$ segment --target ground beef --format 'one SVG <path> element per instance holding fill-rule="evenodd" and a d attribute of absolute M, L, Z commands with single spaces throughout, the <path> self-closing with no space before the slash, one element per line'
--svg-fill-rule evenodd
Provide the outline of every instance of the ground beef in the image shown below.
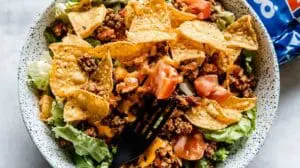
<path fill-rule="evenodd" d="M 254 75 L 250 75 L 248 76 L 244 74 L 244 70 L 239 66 L 235 66 L 235 68 L 232 72 L 229 77 L 229 84 L 231 91 L 241 97 L 253 97 L 253 89 L 254 89 L 256 85 L 256 81 Z"/>
<path fill-rule="evenodd" d="M 58 139 L 58 144 L 60 148 L 67 149 L 73 148 L 71 147 L 73 146 L 72 143 L 61 138 Z"/>
<path fill-rule="evenodd" d="M 160 57 L 163 56 L 167 55 L 169 51 L 170 47 L 169 49 L 169 46 L 167 42 L 159 42 L 161 43 L 157 43 L 156 46 L 157 50 L 156 55 Z"/>
<path fill-rule="evenodd" d="M 172 3 L 175 8 L 181 11 L 185 11 L 187 9 L 187 5 L 184 1 L 183 3 L 183 0 L 173 0 Z"/>
<path fill-rule="evenodd" d="M 161 148 L 156 151 L 156 157 L 155 159 L 150 167 L 157 168 L 177 168 L 181 167 L 181 163 L 180 161 L 175 155 L 171 145 L 167 145 L 165 148 Z"/>
<path fill-rule="evenodd" d="M 116 127 L 123 125 L 126 123 L 126 122 L 127 121 L 119 116 L 115 116 L 111 121 L 111 126 Z"/>
<path fill-rule="evenodd" d="M 95 128 L 93 127 L 91 127 L 87 129 L 83 132 L 89 136 L 93 137 L 97 137 L 97 132 Z"/>
<path fill-rule="evenodd" d="M 129 77 L 125 78 L 123 82 L 121 82 L 116 85 L 116 89 L 117 93 L 122 93 L 122 94 L 130 92 L 136 89 L 137 87 L 138 89 L 139 84 L 138 79 L 133 77 Z"/>
<path fill-rule="evenodd" d="M 207 158 L 212 158 L 214 154 L 214 153 L 217 149 L 217 142 L 209 142 L 206 149 L 205 148 L 205 153 L 204 153 Z"/>
<path fill-rule="evenodd" d="M 179 135 L 185 135 L 189 134 L 193 131 L 193 127 L 190 122 L 189 122 L 185 119 L 183 115 L 182 116 L 176 117 L 171 117 L 166 123 L 162 129 L 161 134 L 159 134 L 163 137 L 167 137 L 165 138 L 170 139 L 174 136 Z"/>
<path fill-rule="evenodd" d="M 86 54 L 84 55 L 80 57 L 79 56 L 78 63 L 78 64 L 83 71 L 84 71 L 89 75 L 90 75 L 97 70 L 98 66 L 98 64 L 97 60 Z"/>
<path fill-rule="evenodd" d="M 189 96 L 185 97 L 185 98 L 187 102 L 188 102 L 190 106 L 196 106 L 201 104 L 201 98 L 199 97 L 192 96 Z"/>
<path fill-rule="evenodd" d="M 55 20 L 57 21 L 53 22 L 52 27 L 52 31 L 57 38 L 61 39 L 65 36 L 66 36 L 68 32 L 68 28 L 67 23 L 66 25 L 63 21 L 59 20 Z"/>
<path fill-rule="evenodd" d="M 115 41 L 122 40 L 126 39 L 126 31 L 125 24 L 124 15 L 117 13 L 112 9 L 108 9 L 105 19 L 102 26 L 101 26 L 95 31 L 95 35 L 94 36 L 103 43 L 106 43 Z"/>
<path fill-rule="evenodd" d="M 185 77 L 191 81 L 193 81 L 197 78 L 199 74 L 199 70 L 198 67 L 199 67 L 197 62 L 193 61 L 194 62 L 188 62 L 190 63 L 180 65 L 180 67 L 179 67 L 181 75 L 185 76 Z"/>

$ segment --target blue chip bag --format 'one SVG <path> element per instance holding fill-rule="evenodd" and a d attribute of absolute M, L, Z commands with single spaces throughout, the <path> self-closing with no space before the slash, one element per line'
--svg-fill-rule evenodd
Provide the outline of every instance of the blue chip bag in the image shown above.
<path fill-rule="evenodd" d="M 300 19 L 300 0 L 247 0 L 248 2 L 256 12 L 267 29 L 273 41 L 277 55 L 279 63 L 283 64 L 300 55 L 300 23 L 299 25 Z"/>

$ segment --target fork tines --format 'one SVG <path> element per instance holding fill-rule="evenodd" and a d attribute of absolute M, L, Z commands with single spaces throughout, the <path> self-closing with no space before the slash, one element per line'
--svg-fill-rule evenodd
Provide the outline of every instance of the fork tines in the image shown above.
<path fill-rule="evenodd" d="M 113 167 L 118 167 L 122 164 L 132 161 L 145 151 L 146 148 L 150 145 L 164 125 L 173 112 L 177 105 L 177 101 L 175 98 L 171 98 L 164 100 L 158 100 L 154 98 L 146 98 L 145 102 L 145 106 L 143 110 L 139 112 L 136 122 L 126 127 L 120 136 L 117 153 L 114 158 Z"/>

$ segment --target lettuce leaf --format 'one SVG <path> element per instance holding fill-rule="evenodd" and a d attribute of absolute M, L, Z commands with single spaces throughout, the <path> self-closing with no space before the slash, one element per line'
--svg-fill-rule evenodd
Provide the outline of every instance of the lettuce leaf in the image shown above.
<path fill-rule="evenodd" d="M 202 158 L 202 159 L 197 161 L 196 164 L 195 168 L 210 168 L 211 166 L 210 167 L 211 163 L 209 162 L 210 161 L 204 158 Z"/>
<path fill-rule="evenodd" d="M 238 140 L 242 137 L 246 137 L 250 135 L 253 131 L 255 129 L 256 117 L 256 107 L 246 112 L 246 115 L 244 115 L 240 122 L 234 125 L 228 127 L 224 129 L 215 131 L 207 131 L 204 135 L 206 139 L 218 142 L 223 142 L 227 143 L 232 144 Z"/>
<path fill-rule="evenodd" d="M 247 75 L 252 74 L 253 71 L 252 64 L 253 57 L 257 54 L 255 51 L 243 50 L 242 55 L 243 53 L 244 59 L 244 65 L 246 72 Z"/>
<path fill-rule="evenodd" d="M 29 81 L 34 87 L 35 88 L 42 91 L 48 91 L 49 87 L 49 79 L 51 67 L 51 64 L 48 62 L 44 60 L 42 61 L 37 61 L 33 62 L 28 65 L 28 71 Z"/>
<path fill-rule="evenodd" d="M 72 142 L 75 149 L 76 154 L 80 155 L 81 156 L 85 156 L 89 155 L 90 156 L 99 163 L 104 162 L 102 161 L 106 162 L 111 163 L 112 159 L 112 155 L 110 152 L 108 147 L 104 141 L 102 140 L 91 137 L 82 132 L 70 125 L 67 125 L 63 127 L 57 127 L 53 128 L 56 137 L 59 138 L 59 137 L 71 142 Z"/>
<path fill-rule="evenodd" d="M 230 152 L 230 151 L 226 149 L 223 147 L 221 147 L 221 148 L 214 152 L 213 157 L 212 155 L 212 160 L 216 161 L 217 162 L 221 162 L 226 160 Z"/>
<path fill-rule="evenodd" d="M 66 23 L 70 21 L 69 20 L 67 14 L 67 7 L 65 3 L 55 3 L 55 18 L 60 19 L 64 22 Z"/>
<path fill-rule="evenodd" d="M 92 159 L 90 157 L 86 156 L 80 156 L 76 154 L 74 154 L 73 160 L 76 166 L 76 168 L 95 168 L 93 164 L 94 164 Z"/>
<path fill-rule="evenodd" d="M 63 104 L 56 101 L 54 101 L 52 105 L 51 114 L 52 115 L 49 121 L 48 122 L 49 125 L 58 126 L 63 126 L 65 124 L 63 120 L 63 112 L 64 106 Z"/>

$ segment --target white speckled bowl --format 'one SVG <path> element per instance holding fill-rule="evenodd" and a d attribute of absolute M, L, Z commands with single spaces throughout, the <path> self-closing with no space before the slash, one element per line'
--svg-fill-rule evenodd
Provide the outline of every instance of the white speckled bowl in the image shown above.
<path fill-rule="evenodd" d="M 258 113 L 257 128 L 251 137 L 250 137 L 245 146 L 241 147 L 236 154 L 232 156 L 223 164 L 219 167 L 236 168 L 245 167 L 252 160 L 263 144 L 269 130 L 275 117 L 278 104 L 280 84 L 279 77 L 279 71 L 276 57 L 272 43 L 264 27 L 257 17 L 249 7 L 244 0 L 221 0 L 227 9 L 235 13 L 238 17 L 244 14 L 251 14 L 254 18 L 255 22 L 254 23 L 260 46 L 259 54 L 255 59 L 255 68 L 257 76 L 259 80 L 256 90 L 256 94 L 258 95 Z M 27 128 L 33 140 L 43 155 L 53 167 L 62 168 L 69 168 L 74 167 L 70 159 L 57 145 L 48 127 L 44 123 L 39 120 L 38 115 L 39 110 L 38 105 L 38 100 L 28 87 L 26 82 L 27 78 L 27 64 L 31 61 L 38 60 L 42 53 L 47 47 L 43 35 L 45 28 L 53 19 L 53 3 L 44 12 L 42 15 L 38 15 L 37 19 L 33 26 L 31 27 L 20 54 L 21 59 L 20 60 L 18 76 L 19 84 L 19 99 L 22 115 Z"/>

